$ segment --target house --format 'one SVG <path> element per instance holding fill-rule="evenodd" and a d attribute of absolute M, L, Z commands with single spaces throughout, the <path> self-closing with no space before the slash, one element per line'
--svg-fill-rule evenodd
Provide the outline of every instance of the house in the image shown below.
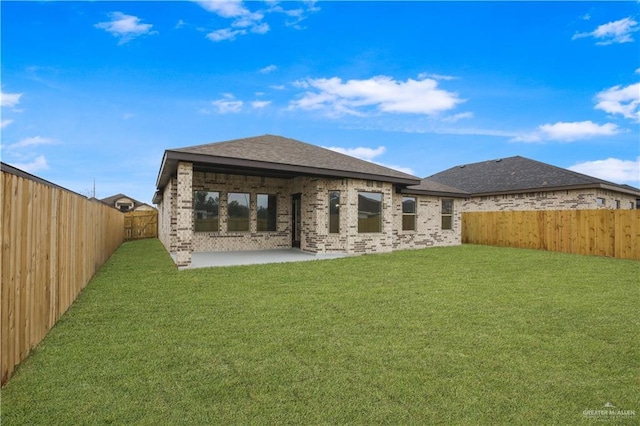
<path fill-rule="evenodd" d="M 280 136 L 265 135 L 165 151 L 156 184 L 157 190 L 153 201 L 159 209 L 159 237 L 179 267 L 190 267 L 192 252 L 251 250 L 295 247 L 311 253 L 340 253 L 355 254 L 461 244 L 461 205 L 467 193 L 446 185 L 423 181 L 415 176 L 313 145 Z"/>
<path fill-rule="evenodd" d="M 625 185 L 621 185 L 519 156 L 511 157 L 457 166 L 428 177 L 426 181 L 452 186 L 470 194 L 462 207 L 464 212 L 481 211 L 542 210 L 587 209 L 635 209 L 640 199 L 640 189 Z"/>
<path fill-rule="evenodd" d="M 98 200 L 123 212 L 136 211 L 155 210 L 154 207 L 147 204 L 134 199 L 123 194 L 118 194 Z"/>

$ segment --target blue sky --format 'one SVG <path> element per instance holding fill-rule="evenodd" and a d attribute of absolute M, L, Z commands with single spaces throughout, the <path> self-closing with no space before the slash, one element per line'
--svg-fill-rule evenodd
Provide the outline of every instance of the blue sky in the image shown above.
<path fill-rule="evenodd" d="M 260 1 L 170 2 L 1 2 L 2 161 L 85 195 L 91 192 L 95 180 L 97 198 L 122 192 L 150 204 L 164 150 L 263 134 L 276 134 L 327 147 L 423 177 L 460 164 L 519 155 L 622 183 L 640 186 L 640 2 L 290 2 Z"/>

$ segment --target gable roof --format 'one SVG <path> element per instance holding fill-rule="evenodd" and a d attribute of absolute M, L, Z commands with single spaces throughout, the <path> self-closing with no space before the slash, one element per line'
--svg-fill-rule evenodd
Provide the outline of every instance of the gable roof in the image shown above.
<path fill-rule="evenodd" d="M 222 173 L 237 173 L 288 178 L 301 175 L 314 176 L 348 177 L 389 182 L 405 185 L 418 184 L 419 178 L 402 172 L 359 159 L 324 148 L 281 136 L 265 135 L 175 149 L 166 150 L 156 184 L 158 189 L 162 189 L 176 172 L 178 161 L 192 162 L 195 170 L 206 168 L 213 168 Z"/>
<path fill-rule="evenodd" d="M 505 158 L 457 166 L 431 176 L 427 178 L 428 180 L 458 188 L 474 195 L 487 195 L 539 191 L 575 189 L 598 188 L 640 196 L 640 189 L 625 185 L 621 185 L 544 163 L 519 156 Z"/>
<path fill-rule="evenodd" d="M 141 206 L 145 205 L 155 209 L 155 208 L 145 203 L 139 201 L 131 197 L 121 193 L 114 195 L 98 200 L 101 202 L 115 208 L 116 207 L 115 203 L 122 198 L 126 198 L 132 201 L 134 205 L 132 209 L 136 209 Z"/>

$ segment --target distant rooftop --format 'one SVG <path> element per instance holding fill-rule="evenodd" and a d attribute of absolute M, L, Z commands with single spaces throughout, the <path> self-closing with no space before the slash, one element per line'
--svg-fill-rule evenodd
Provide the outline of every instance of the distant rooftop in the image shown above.
<path fill-rule="evenodd" d="M 622 185 L 519 156 L 505 158 L 457 166 L 428 177 L 427 180 L 450 186 L 475 195 L 536 191 L 540 191 L 587 188 L 601 188 L 640 196 L 640 189 L 626 185 Z"/>
<path fill-rule="evenodd" d="M 147 206 L 153 208 L 153 207 L 146 203 L 142 202 L 124 194 L 121 193 L 100 199 L 99 201 L 112 207 L 117 208 L 116 203 L 119 200 L 124 198 L 130 200 L 133 204 L 131 210 L 135 210 L 141 206 Z"/>

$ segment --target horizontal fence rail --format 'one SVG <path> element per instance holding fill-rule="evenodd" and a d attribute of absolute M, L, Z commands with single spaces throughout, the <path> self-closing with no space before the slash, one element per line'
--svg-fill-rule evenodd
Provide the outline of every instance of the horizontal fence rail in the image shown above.
<path fill-rule="evenodd" d="M 569 253 L 605 256 L 627 259 L 640 260 L 640 210 L 561 210 L 537 211 L 466 212 L 462 214 L 462 239 L 464 243 L 538 249 Z"/>
<path fill-rule="evenodd" d="M 44 337 L 71 304 L 97 271 L 123 241 L 123 213 L 97 201 L 89 199 L 2 163 L 0 177 L 0 187 L 2 202 L 0 213 L 1 237 L 0 338 L 0 364 L 2 385 L 10 378 L 15 368 Z"/>

